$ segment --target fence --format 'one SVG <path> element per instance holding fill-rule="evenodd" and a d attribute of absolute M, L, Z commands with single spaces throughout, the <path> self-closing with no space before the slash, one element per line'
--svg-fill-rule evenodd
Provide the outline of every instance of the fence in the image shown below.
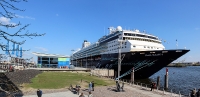
<path fill-rule="evenodd" d="M 162 95 L 168 95 L 170 97 L 191 97 L 190 92 L 186 93 L 180 92 L 182 91 L 174 92 L 178 90 L 171 89 L 167 89 L 163 87 L 156 87 L 156 89 L 154 89 L 154 92 L 159 94 Z M 146 90 L 151 90 L 151 84 L 149 84 L 133 81 L 135 82 L 131 82 L 131 80 L 121 79 L 119 80 L 120 84 L 125 83 L 125 84 L 135 88 Z M 106 73 L 103 77 L 103 74 L 102 77 L 100 73 L 99 75 L 99 70 L 95 70 L 97 71 L 91 71 L 92 75 L 98 76 L 99 77 L 110 78 L 110 79 L 115 81 L 116 79 L 114 77 L 114 73 L 113 71 L 113 76 L 106 76 Z M 107 70 L 102 70 L 100 71 L 104 72 Z"/>

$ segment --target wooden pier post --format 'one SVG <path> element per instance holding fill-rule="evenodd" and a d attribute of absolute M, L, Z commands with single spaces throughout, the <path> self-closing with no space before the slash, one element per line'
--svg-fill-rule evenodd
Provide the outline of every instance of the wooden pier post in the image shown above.
<path fill-rule="evenodd" d="M 157 87 L 159 90 L 160 86 L 160 76 L 158 76 L 157 79 Z"/>
<path fill-rule="evenodd" d="M 165 88 L 168 88 L 168 68 L 166 68 L 166 72 L 165 79 Z"/>
<path fill-rule="evenodd" d="M 131 83 L 135 84 L 134 83 L 134 66 L 133 69 L 131 73 Z"/>

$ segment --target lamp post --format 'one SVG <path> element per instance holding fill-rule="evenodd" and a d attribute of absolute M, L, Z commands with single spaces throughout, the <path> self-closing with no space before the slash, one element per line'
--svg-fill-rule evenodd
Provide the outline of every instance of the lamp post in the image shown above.
<path fill-rule="evenodd" d="M 72 54 L 71 58 L 72 58 L 71 60 L 73 66 L 73 53 L 73 52 L 76 50 L 72 49 L 71 52 L 72 50 Z"/>
<path fill-rule="evenodd" d="M 121 68 L 121 50 L 122 44 L 122 40 L 118 40 L 119 44 L 119 48 L 118 57 L 118 80 L 119 80 Z"/>
<path fill-rule="evenodd" d="M 77 66 L 77 57 L 76 59 L 76 68 Z"/>
<path fill-rule="evenodd" d="M 91 65 L 93 69 L 92 62 L 92 55 L 90 53 L 91 58 L 90 67 Z"/>
<path fill-rule="evenodd" d="M 87 67 L 87 52 L 86 54 L 86 69 Z"/>

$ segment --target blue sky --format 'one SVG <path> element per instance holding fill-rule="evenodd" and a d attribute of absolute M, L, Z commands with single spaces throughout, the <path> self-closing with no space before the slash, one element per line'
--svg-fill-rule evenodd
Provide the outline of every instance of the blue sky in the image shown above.
<path fill-rule="evenodd" d="M 32 24 L 26 29 L 30 31 L 28 32 L 46 33 L 46 35 L 42 37 L 36 37 L 32 39 L 26 38 L 27 40 L 23 46 L 24 49 L 30 49 L 30 51 L 25 53 L 24 57 L 29 57 L 34 56 L 29 52 L 41 52 L 46 53 L 66 55 L 69 55 L 73 52 L 70 50 L 81 48 L 83 41 L 87 40 L 93 43 L 108 32 L 107 28 L 111 26 L 115 27 L 120 26 L 125 29 L 135 29 L 144 30 L 148 33 L 155 35 L 162 39 L 168 41 L 162 44 L 168 49 L 176 49 L 176 38 L 178 42 L 178 48 L 182 49 L 186 48 L 191 50 L 190 52 L 178 59 L 180 61 L 184 59 L 188 62 L 195 61 L 200 61 L 200 45 L 197 43 L 200 42 L 200 14 L 199 12 L 200 8 L 199 3 L 200 5 L 200 0 L 193 0 L 192 2 L 187 0 L 49 0 L 30 0 L 26 3 L 20 3 L 14 4 L 18 7 L 26 10 L 23 12 L 15 11 L 19 18 L 7 21 L 11 23 L 16 23 L 20 21 L 23 25 L 28 24 Z M 10 32 L 18 30 L 17 28 L 12 29 L 5 29 Z"/>

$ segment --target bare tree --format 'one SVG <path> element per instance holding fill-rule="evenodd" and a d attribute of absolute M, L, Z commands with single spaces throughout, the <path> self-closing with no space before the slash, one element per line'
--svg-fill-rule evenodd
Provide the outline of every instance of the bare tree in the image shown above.
<path fill-rule="evenodd" d="M 6 45 L 5 41 L 9 41 L 10 43 L 14 43 L 20 45 L 24 44 L 26 40 L 18 41 L 16 41 L 16 38 L 22 38 L 27 37 L 32 39 L 32 37 L 42 36 L 46 34 L 45 33 L 41 34 L 33 33 L 29 33 L 28 29 L 27 31 L 26 28 L 31 25 L 30 24 L 26 24 L 26 25 L 22 26 L 21 23 L 20 22 L 15 24 L 16 23 L 5 23 L 0 21 L 0 48 L 4 51 L 6 51 Z M 14 4 L 22 2 L 28 2 L 28 0 L 0 0 L 0 8 L 2 9 L 0 13 L 0 18 L 10 19 L 11 20 L 15 18 L 19 18 L 18 17 L 14 12 L 19 11 L 26 11 L 24 10 L 19 8 L 14 5 Z M 14 31 L 14 33 L 6 32 L 8 31 L 1 29 L 4 28 L 8 29 L 17 28 L 15 27 L 20 27 L 15 33 Z M 7 51 L 12 51 L 14 50 L 8 49 L 9 50 Z M 11 56 L 10 52 L 9 53 L 10 57 Z M 27 51 L 25 50 L 24 50 L 22 51 Z M 21 25 L 22 27 L 21 26 L 20 28 Z"/>

